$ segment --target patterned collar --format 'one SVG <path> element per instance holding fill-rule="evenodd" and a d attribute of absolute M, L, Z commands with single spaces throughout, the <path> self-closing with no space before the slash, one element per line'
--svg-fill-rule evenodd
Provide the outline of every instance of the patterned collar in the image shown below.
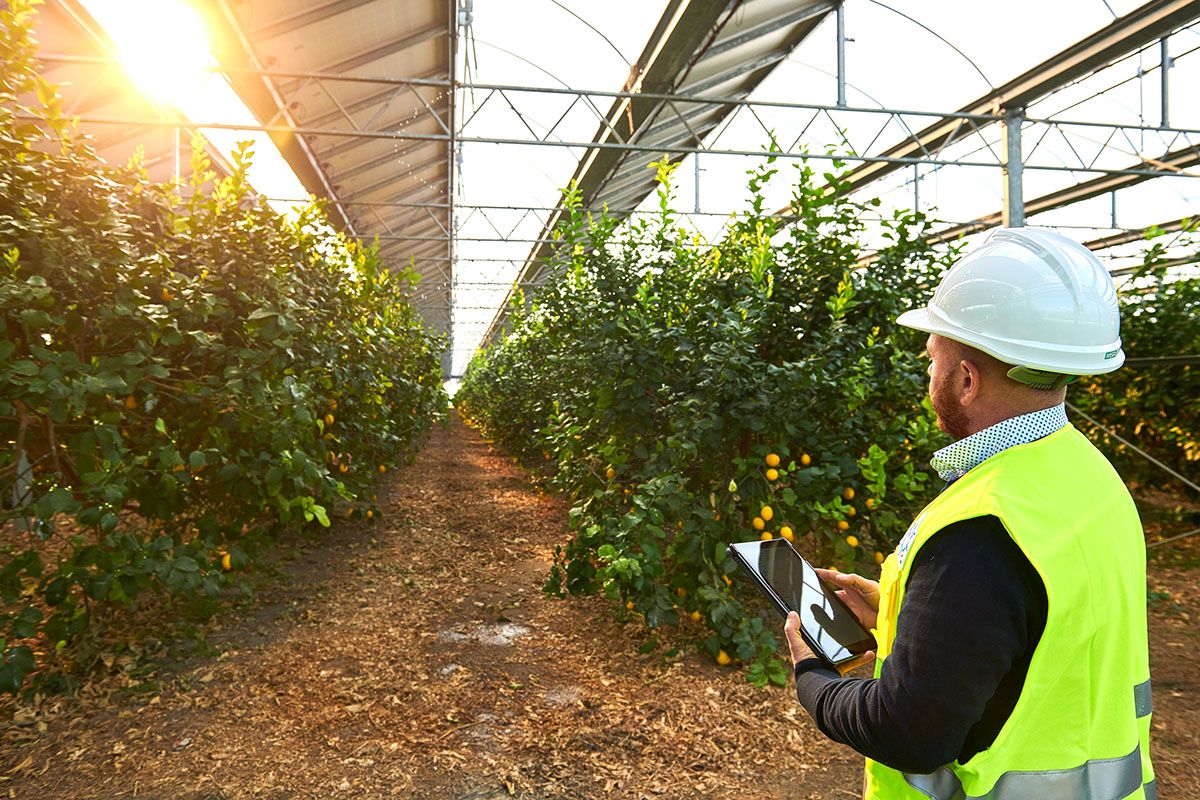
<path fill-rule="evenodd" d="M 987 459 L 1010 447 L 1035 441 L 1055 432 L 1068 424 L 1064 403 L 1059 405 L 1007 419 L 958 441 L 936 452 L 929 463 L 945 481 L 953 482 Z"/>

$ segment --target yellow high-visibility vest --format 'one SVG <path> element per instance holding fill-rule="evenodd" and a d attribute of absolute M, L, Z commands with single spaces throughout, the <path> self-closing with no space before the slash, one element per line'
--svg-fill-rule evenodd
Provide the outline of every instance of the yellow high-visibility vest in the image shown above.
<path fill-rule="evenodd" d="M 867 759 L 863 796 L 869 800 L 972 800 L 1110 800 L 1156 798 L 1149 746 L 1151 707 L 1147 636 L 1145 543 L 1138 513 L 1125 485 L 1103 455 L 1070 424 L 1041 439 L 1007 449 L 977 465 L 924 508 L 897 549 L 883 564 L 875 675 L 881 676 L 893 645 L 909 572 L 922 545 L 933 535 L 956 521 L 987 515 L 996 516 L 1044 580 L 1049 614 L 1017 703 L 992 745 L 963 763 L 953 762 L 927 775 L 907 774 Z"/>

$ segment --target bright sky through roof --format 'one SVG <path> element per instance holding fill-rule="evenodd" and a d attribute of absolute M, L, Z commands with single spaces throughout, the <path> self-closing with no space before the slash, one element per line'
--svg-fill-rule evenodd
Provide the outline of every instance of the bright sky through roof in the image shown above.
<path fill-rule="evenodd" d="M 81 0 L 87 11 L 102 25 L 117 47 L 120 61 L 134 83 L 158 102 L 176 109 L 189 119 L 255 126 L 259 123 L 225 78 L 211 70 L 215 64 L 201 17 L 183 0 Z M 301 198 L 309 194 L 266 132 L 202 129 L 203 134 L 219 151 L 228 156 L 240 141 L 253 141 L 254 160 L 248 175 L 249 182 L 257 191 L 270 198 Z M 271 205 L 277 212 L 284 213 L 297 205 L 293 202 L 271 200 Z"/>

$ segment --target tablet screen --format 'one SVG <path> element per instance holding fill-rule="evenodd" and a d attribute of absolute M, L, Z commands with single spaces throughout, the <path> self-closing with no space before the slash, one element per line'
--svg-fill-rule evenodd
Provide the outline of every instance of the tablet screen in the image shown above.
<path fill-rule="evenodd" d="M 861 625 L 832 589 L 826 589 L 811 566 L 799 556 L 786 540 L 767 540 L 769 541 L 739 543 L 734 546 L 747 565 L 756 571 L 784 605 L 800 614 L 802 627 L 829 661 L 836 663 L 843 661 L 874 646 L 873 638 Z"/>

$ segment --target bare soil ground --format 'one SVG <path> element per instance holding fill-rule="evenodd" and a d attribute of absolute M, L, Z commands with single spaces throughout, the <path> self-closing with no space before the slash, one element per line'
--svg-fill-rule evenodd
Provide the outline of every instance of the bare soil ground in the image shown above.
<path fill-rule="evenodd" d="M 540 591 L 555 547 L 567 537 L 565 504 L 532 488 L 525 474 L 455 419 L 434 433 L 415 462 L 381 481 L 382 521 L 339 523 L 317 542 L 305 545 L 249 608 L 210 623 L 201 652 L 157 658 L 151 671 L 131 663 L 88 685 L 77 697 L 45 700 L 35 708 L 3 706 L 8 723 L 0 756 L 0 794 L 15 798 L 179 798 L 189 800 L 260 798 L 709 798 L 852 798 L 860 795 L 861 757 L 823 738 L 787 689 L 754 689 L 737 670 L 721 668 L 691 649 L 673 657 L 637 654 L 646 631 L 601 598 L 550 600 Z M 1153 671 L 1155 682 L 1154 752 L 1162 798 L 1197 796 L 1196 754 L 1200 750 L 1195 589 L 1200 545 L 1191 541 L 1166 547 L 1151 565 Z"/>

